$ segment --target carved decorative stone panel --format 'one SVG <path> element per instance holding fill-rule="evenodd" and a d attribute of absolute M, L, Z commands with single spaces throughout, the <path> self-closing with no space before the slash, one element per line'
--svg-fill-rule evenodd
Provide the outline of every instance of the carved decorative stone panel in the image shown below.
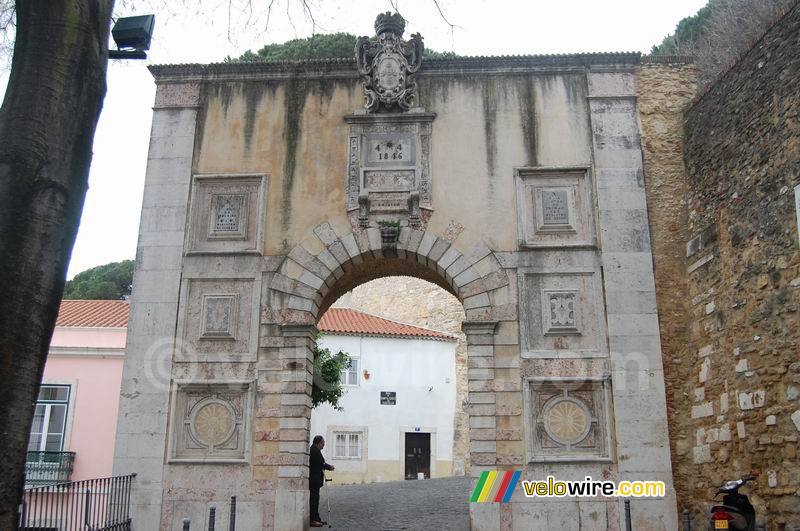
<path fill-rule="evenodd" d="M 526 380 L 526 414 L 528 418 L 528 462 L 557 461 L 610 461 L 610 410 L 609 406 L 610 380 L 606 377 L 597 379 Z"/>
<path fill-rule="evenodd" d="M 588 168 L 532 168 L 518 168 L 515 173 L 517 201 L 519 246 L 524 248 L 541 247 L 595 246 L 594 213 L 589 172 Z"/>
<path fill-rule="evenodd" d="M 522 356 L 527 357 L 605 357 L 605 326 L 603 316 L 603 302 L 599 276 L 595 271 L 536 272 L 523 268 L 519 275 L 520 283 Z"/>
<path fill-rule="evenodd" d="M 260 282 L 251 278 L 243 279 L 188 278 L 183 280 L 178 323 L 182 347 L 175 352 L 175 361 L 245 361 L 254 359 L 257 347 L 258 313 L 258 295 L 260 291 Z"/>
<path fill-rule="evenodd" d="M 436 115 L 419 111 L 402 114 L 380 114 L 376 115 L 354 114 L 346 118 L 350 126 L 350 132 L 347 180 L 347 209 L 350 213 L 358 210 L 356 228 L 370 226 L 383 219 L 405 219 L 410 226 L 417 226 L 424 221 L 424 213 L 432 211 L 432 190 L 430 160 L 432 121 Z"/>
<path fill-rule="evenodd" d="M 203 462 L 226 461 L 246 461 L 248 457 L 249 421 L 252 405 L 252 385 L 248 383 L 177 383 L 173 399 L 172 445 L 170 457 L 172 461 L 199 461 Z"/>
<path fill-rule="evenodd" d="M 355 55 L 358 71 L 361 76 L 364 89 L 364 106 L 370 113 L 382 109 L 403 111 L 413 107 L 416 94 L 416 84 L 413 74 L 419 70 L 422 62 L 424 47 L 421 36 L 415 33 L 408 42 L 402 38 L 405 27 L 405 21 L 400 15 L 388 13 L 378 15 L 375 22 L 376 37 L 359 37 L 355 47 Z"/>
<path fill-rule="evenodd" d="M 187 254 L 240 253 L 260 253 L 263 246 L 265 177 L 261 175 L 194 175 L 187 238 Z"/>
<path fill-rule="evenodd" d="M 578 291 L 545 291 L 542 300 L 545 307 L 543 312 L 544 322 L 544 334 L 571 332 L 578 332 L 577 313 Z"/>
<path fill-rule="evenodd" d="M 202 323 L 201 338 L 212 338 L 216 339 L 223 338 L 236 339 L 236 330 L 238 322 L 238 294 L 212 295 L 207 294 L 203 296 Z"/>

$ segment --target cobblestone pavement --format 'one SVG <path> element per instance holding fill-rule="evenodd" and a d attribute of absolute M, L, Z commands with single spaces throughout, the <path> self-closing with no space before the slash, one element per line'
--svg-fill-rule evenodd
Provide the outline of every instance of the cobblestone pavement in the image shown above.
<path fill-rule="evenodd" d="M 362 485 L 329 486 L 332 529 L 351 531 L 442 530 L 465 531 L 469 529 L 470 477 L 454 477 L 433 479 L 403 481 Z M 323 520 L 328 520 L 327 495 L 324 487 L 321 491 L 320 512 Z"/>

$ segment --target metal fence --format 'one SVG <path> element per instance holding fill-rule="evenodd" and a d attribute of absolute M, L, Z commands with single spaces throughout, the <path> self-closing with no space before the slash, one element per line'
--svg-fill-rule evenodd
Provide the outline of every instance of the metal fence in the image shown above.
<path fill-rule="evenodd" d="M 131 487 L 135 474 L 125 476 L 119 476 L 62 483 L 26 489 L 23 498 L 18 531 L 129 531 L 131 527 L 130 508 Z"/>
<path fill-rule="evenodd" d="M 40 452 L 27 452 L 25 468 L 25 477 L 27 486 L 35 487 L 45 485 L 68 482 L 72 471 L 75 456 L 75 452 Z"/>

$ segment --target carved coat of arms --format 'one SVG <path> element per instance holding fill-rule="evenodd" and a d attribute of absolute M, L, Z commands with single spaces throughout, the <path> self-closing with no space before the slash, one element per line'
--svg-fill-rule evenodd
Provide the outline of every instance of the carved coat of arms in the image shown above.
<path fill-rule="evenodd" d="M 413 106 L 416 93 L 416 83 L 413 78 L 413 74 L 418 71 L 421 65 L 424 47 L 421 36 L 417 33 L 411 36 L 410 40 L 406 41 L 402 39 L 406 21 L 399 15 L 387 13 L 378 15 L 375 24 L 376 38 L 360 37 L 355 45 L 355 54 L 359 73 L 363 76 L 363 82 L 365 93 L 365 108 L 371 113 L 383 108 L 389 110 L 397 108 L 407 110 Z"/>

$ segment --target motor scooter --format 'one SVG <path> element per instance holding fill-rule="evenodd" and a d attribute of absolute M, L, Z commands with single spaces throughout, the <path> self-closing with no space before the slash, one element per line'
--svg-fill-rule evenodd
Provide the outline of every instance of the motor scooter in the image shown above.
<path fill-rule="evenodd" d="M 741 494 L 737 491 L 747 483 L 756 479 L 756 476 L 747 476 L 740 479 L 726 482 L 721 486 L 715 495 L 724 494 L 722 505 L 714 505 L 711 510 L 709 529 L 714 530 L 755 531 L 756 527 L 755 521 L 756 517 L 754 508 L 746 495 Z"/>

